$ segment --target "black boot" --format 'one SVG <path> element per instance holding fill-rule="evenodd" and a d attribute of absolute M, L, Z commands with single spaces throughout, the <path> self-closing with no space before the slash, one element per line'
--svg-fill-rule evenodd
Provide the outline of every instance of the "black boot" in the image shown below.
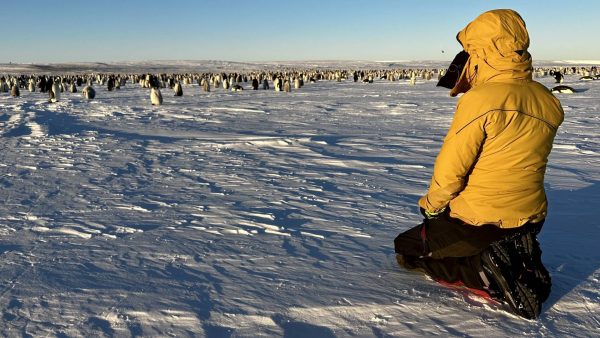
<path fill-rule="evenodd" d="M 532 274 L 525 271 L 523 261 L 519 259 L 519 254 L 515 252 L 510 252 L 513 243 L 509 242 L 503 242 L 495 243 L 481 253 L 481 263 L 482 267 L 481 276 L 483 282 L 491 296 L 497 300 L 506 302 L 515 314 L 528 319 L 536 319 L 540 314 L 542 301 L 535 289 L 535 284 L 532 280 Z"/>

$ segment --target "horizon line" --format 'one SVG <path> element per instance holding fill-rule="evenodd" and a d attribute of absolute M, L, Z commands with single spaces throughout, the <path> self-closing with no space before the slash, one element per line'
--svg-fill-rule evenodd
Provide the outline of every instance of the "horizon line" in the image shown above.
<path fill-rule="evenodd" d="M 312 62 L 317 63 L 347 62 L 370 63 L 398 63 L 449 62 L 452 60 L 430 59 L 409 59 L 387 60 L 351 59 L 293 59 L 285 60 L 255 60 L 247 61 L 220 59 L 149 59 L 147 60 L 138 60 L 90 61 L 54 61 L 48 62 L 44 61 L 28 62 L 15 62 L 11 61 L 5 62 L 0 62 L 1 65 L 41 65 L 64 64 L 108 64 L 131 63 L 153 63 L 176 62 L 218 62 L 241 63 L 255 64 L 274 63 L 308 63 Z M 549 59 L 545 60 L 533 60 L 533 63 L 547 62 L 556 63 L 583 64 L 600 64 L 600 59 L 596 60 L 590 59 L 582 59 L 552 60 Z"/>

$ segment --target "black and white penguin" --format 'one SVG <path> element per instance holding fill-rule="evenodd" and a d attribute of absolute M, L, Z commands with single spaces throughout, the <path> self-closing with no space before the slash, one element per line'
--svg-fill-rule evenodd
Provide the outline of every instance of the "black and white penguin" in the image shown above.
<path fill-rule="evenodd" d="M 276 92 L 282 91 L 282 85 L 283 87 L 282 80 L 280 78 L 276 78 L 274 81 L 274 88 Z"/>
<path fill-rule="evenodd" d="M 210 82 L 208 80 L 204 79 L 202 80 L 203 84 L 202 82 L 203 91 L 206 92 L 210 92 Z"/>
<path fill-rule="evenodd" d="M 289 92 L 287 93 L 291 92 L 291 85 L 289 79 L 286 78 L 285 82 L 284 83 L 283 88 L 284 92 Z"/>
<path fill-rule="evenodd" d="M 41 76 L 37 78 L 36 84 L 37 88 L 41 89 L 40 90 L 40 92 L 44 93 L 45 92 L 46 84 L 45 80 L 46 81 L 45 77 Z"/>
<path fill-rule="evenodd" d="M 232 91 L 243 91 L 244 88 L 240 85 L 238 84 L 234 84 L 231 88 Z"/>
<path fill-rule="evenodd" d="M 152 87 L 151 90 L 151 94 L 150 96 L 152 105 L 162 105 L 163 101 L 162 95 L 159 88 L 157 87 Z"/>
<path fill-rule="evenodd" d="M 28 83 L 28 88 L 29 92 L 35 92 L 35 80 L 32 78 L 31 78 Z"/>
<path fill-rule="evenodd" d="M 591 81 L 595 79 L 591 76 L 583 76 L 582 78 L 581 76 L 579 80 L 584 81 Z"/>
<path fill-rule="evenodd" d="M 416 73 L 413 72 L 411 75 L 409 82 L 410 85 L 416 85 Z"/>
<path fill-rule="evenodd" d="M 70 88 L 70 92 L 73 93 L 77 93 L 77 87 L 74 81 L 72 84 L 71 82 Z"/>
<path fill-rule="evenodd" d="M 560 85 L 552 88 L 551 91 L 553 93 L 572 94 L 576 92 L 577 91 L 573 88 L 565 85 Z"/>
<path fill-rule="evenodd" d="M 9 87 L 7 82 L 5 78 L 6 77 L 1 77 L 0 80 L 0 92 L 6 93 L 9 92 Z"/>
<path fill-rule="evenodd" d="M 82 93 L 83 97 L 90 100 L 95 98 L 96 93 L 94 89 L 91 85 L 87 85 L 82 89 Z"/>
<path fill-rule="evenodd" d="M 20 96 L 20 92 L 19 87 L 16 83 L 12 85 L 11 92 L 11 96 L 14 97 L 18 97 Z"/>
<path fill-rule="evenodd" d="M 49 92 L 49 102 L 54 103 L 59 101 L 60 99 L 61 87 L 59 79 L 55 79 L 51 82 L 52 84 L 48 92 Z"/>
<path fill-rule="evenodd" d="M 112 76 L 108 78 L 107 83 L 107 90 L 112 92 L 115 87 L 115 81 L 113 77 Z"/>
<path fill-rule="evenodd" d="M 562 83 L 564 79 L 564 75 L 559 71 L 555 71 L 554 73 L 555 83 Z"/>
<path fill-rule="evenodd" d="M 183 93 L 181 84 L 178 80 L 173 87 L 175 94 L 174 96 L 183 96 Z"/>
<path fill-rule="evenodd" d="M 258 80 L 259 79 L 253 78 L 251 84 L 253 90 L 258 90 L 259 84 Z"/>
<path fill-rule="evenodd" d="M 264 90 L 268 90 L 269 88 L 269 86 L 268 79 L 264 78 L 266 79 L 263 79 L 262 85 L 262 89 Z"/>
<path fill-rule="evenodd" d="M 43 89 L 41 91 L 45 93 L 48 92 L 49 92 L 52 90 L 52 86 L 53 80 L 51 77 L 42 77 L 40 82 L 42 86 Z"/>

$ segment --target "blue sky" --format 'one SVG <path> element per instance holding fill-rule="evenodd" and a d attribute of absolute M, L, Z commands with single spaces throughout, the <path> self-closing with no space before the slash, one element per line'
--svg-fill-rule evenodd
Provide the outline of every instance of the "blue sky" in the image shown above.
<path fill-rule="evenodd" d="M 535 60 L 599 60 L 600 1 L 555 0 L 543 1 L 454 1 L 334 0 L 277 0 L 209 0 L 164 1 L 138 0 L 102 1 L 70 0 L 52 1 L 28 0 L 3 2 L 1 6 L 3 34 L 0 40 L 0 63 L 141 61 L 146 60 L 222 60 L 245 61 L 332 60 L 450 60 L 460 47 L 455 38 L 456 33 L 483 11 L 498 8 L 516 9 L 525 19 L 531 38 L 530 50 Z"/>

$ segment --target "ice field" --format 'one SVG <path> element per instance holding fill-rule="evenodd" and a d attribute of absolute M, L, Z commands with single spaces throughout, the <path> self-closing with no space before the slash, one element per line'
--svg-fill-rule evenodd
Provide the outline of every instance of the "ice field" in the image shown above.
<path fill-rule="evenodd" d="M 427 190 L 435 158 L 449 126 L 457 99 L 431 81 L 390 81 L 376 79 L 374 83 L 319 81 L 288 93 L 262 90 L 234 92 L 216 88 L 205 94 L 197 84 L 183 87 L 184 96 L 175 98 L 170 88 L 162 89 L 164 105 L 150 106 L 149 90 L 130 83 L 115 92 L 95 84 L 96 99 L 87 101 L 78 93 L 63 93 L 58 103 L 48 104 L 46 93 L 22 91 L 18 99 L 0 92 L 0 337 L 397 337 L 434 336 L 487 337 L 525 336 L 596 337 L 600 335 L 600 81 L 579 81 L 578 75 L 568 75 L 563 83 L 584 91 L 573 94 L 556 94 L 564 106 L 565 121 L 558 131 L 546 174 L 549 215 L 539 238 L 544 262 L 552 276 L 553 289 L 538 321 L 527 321 L 511 315 L 502 308 L 449 290 L 418 274 L 397 268 L 393 252 L 393 238 L 421 221 L 416 202 Z M 554 84 L 552 76 L 536 79 L 551 88 Z"/>

